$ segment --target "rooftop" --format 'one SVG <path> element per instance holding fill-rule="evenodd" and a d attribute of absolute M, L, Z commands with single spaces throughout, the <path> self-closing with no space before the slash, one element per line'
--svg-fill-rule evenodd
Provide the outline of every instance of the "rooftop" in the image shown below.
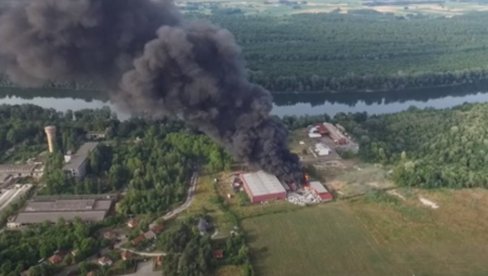
<path fill-rule="evenodd" d="M 84 221 L 90 221 L 94 222 L 103 220 L 108 212 L 106 211 L 91 211 L 87 212 L 71 211 L 65 211 L 63 212 L 23 212 L 19 213 L 15 220 L 16 223 L 23 224 L 34 224 L 41 223 L 47 221 L 55 223 L 61 218 L 67 221 L 73 220 L 77 217 Z"/>
<path fill-rule="evenodd" d="M 75 154 L 71 156 L 71 160 L 68 162 L 63 166 L 63 170 L 72 170 L 80 168 L 80 166 L 84 163 L 88 156 L 88 154 L 96 148 L 98 144 L 97 142 L 87 142 L 82 145 Z"/>
<path fill-rule="evenodd" d="M 58 264 L 62 262 L 63 261 L 63 257 L 61 255 L 57 254 L 53 255 L 48 259 L 51 264 Z"/>
<path fill-rule="evenodd" d="M 146 240 L 147 239 L 154 239 L 156 238 L 156 234 L 151 230 L 148 231 L 143 234 Z"/>
<path fill-rule="evenodd" d="M 57 199 L 55 200 L 40 200 L 42 201 L 34 200 L 29 202 L 23 212 L 46 212 L 69 211 L 82 211 L 109 210 L 112 201 L 108 199 L 107 200 L 87 199 Z"/>
<path fill-rule="evenodd" d="M 97 260 L 100 265 L 105 266 L 111 266 L 113 263 L 113 261 L 109 258 L 105 256 L 102 257 Z"/>
<path fill-rule="evenodd" d="M 131 241 L 131 244 L 135 246 L 137 246 L 142 242 L 146 239 L 145 238 L 144 234 L 142 234 L 138 236 Z"/>
<path fill-rule="evenodd" d="M 197 228 L 198 226 L 199 231 L 204 232 L 208 231 L 208 230 L 210 226 L 209 224 L 204 218 L 200 218 L 198 224 Z"/>
<path fill-rule="evenodd" d="M 72 220 L 78 217 L 85 221 L 100 221 L 104 219 L 112 205 L 112 199 L 96 197 L 92 198 L 71 198 L 73 199 L 59 198 L 41 197 L 29 201 L 23 211 L 20 212 L 15 219 L 15 222 L 21 224 L 28 224 L 41 223 L 45 221 L 56 222 L 61 218 L 65 220 Z"/>
<path fill-rule="evenodd" d="M 321 182 L 317 181 L 312 181 L 308 184 L 310 184 L 310 187 L 318 193 L 327 193 L 328 191 L 322 184 Z"/>
<path fill-rule="evenodd" d="M 242 179 L 247 185 L 251 193 L 255 196 L 257 196 L 269 194 L 286 193 L 286 190 L 276 176 L 267 173 L 263 171 L 257 171 L 259 172 L 246 173 L 241 175 Z"/>
<path fill-rule="evenodd" d="M 5 165 L 0 165 L 0 172 L 1 174 L 10 173 L 30 173 L 35 169 L 37 165 L 35 164 L 22 164 L 18 165 L 8 164 L 3 164 Z"/>

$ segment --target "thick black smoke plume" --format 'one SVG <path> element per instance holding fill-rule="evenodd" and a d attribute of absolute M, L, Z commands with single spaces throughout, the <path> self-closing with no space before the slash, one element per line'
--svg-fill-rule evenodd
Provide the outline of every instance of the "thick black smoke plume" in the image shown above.
<path fill-rule="evenodd" d="M 171 1 L 129 0 L 30 0 L 9 9 L 0 16 L 0 60 L 8 76 L 14 81 L 27 86 L 41 85 L 48 81 L 96 81 L 100 84 L 115 91 L 114 98 L 118 104 L 137 114 L 144 113 L 156 118 L 164 116 L 179 118 L 198 128 L 220 143 L 238 159 L 276 175 L 287 181 L 301 181 L 301 169 L 298 158 L 287 149 L 287 132 L 284 126 L 270 117 L 272 98 L 268 91 L 247 81 L 239 49 L 232 35 L 227 31 L 207 23 L 199 22 L 188 23 L 183 20 Z"/>
<path fill-rule="evenodd" d="M 180 24 L 180 16 L 170 1 L 164 1 L 157 4 L 146 0 L 25 0 L 3 12 L 0 18 L 0 38 L 2 42 L 0 49 L 0 59 L 12 81 L 29 86 L 44 84 L 48 80 L 65 81 L 90 81 L 97 80 L 101 84 L 115 85 L 122 73 L 130 68 L 134 58 L 143 50 L 145 44 L 155 37 L 156 30 L 163 25 L 171 26 Z"/>

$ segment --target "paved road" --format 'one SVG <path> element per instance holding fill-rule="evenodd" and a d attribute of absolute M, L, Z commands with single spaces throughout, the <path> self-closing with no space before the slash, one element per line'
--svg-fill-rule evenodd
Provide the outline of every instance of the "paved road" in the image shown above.
<path fill-rule="evenodd" d="M 151 252 L 135 251 L 137 250 L 123 248 L 123 250 L 125 250 L 137 255 L 147 257 L 154 257 L 165 256 L 168 254 L 164 252 Z"/>
<path fill-rule="evenodd" d="M 158 276 L 162 275 L 162 272 L 160 271 L 153 271 L 153 265 L 152 261 L 148 261 L 148 262 L 139 263 L 137 267 L 137 271 L 134 273 L 130 274 L 126 274 L 123 276 Z"/>

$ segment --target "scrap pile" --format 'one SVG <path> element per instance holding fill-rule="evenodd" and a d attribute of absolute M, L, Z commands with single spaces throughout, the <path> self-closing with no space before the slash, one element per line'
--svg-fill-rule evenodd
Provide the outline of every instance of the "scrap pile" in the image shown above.
<path fill-rule="evenodd" d="M 317 194 L 310 190 L 306 190 L 302 189 L 296 192 L 292 192 L 288 193 L 287 200 L 289 202 L 296 205 L 303 206 L 315 204 L 317 204 L 321 202 L 321 198 Z"/>

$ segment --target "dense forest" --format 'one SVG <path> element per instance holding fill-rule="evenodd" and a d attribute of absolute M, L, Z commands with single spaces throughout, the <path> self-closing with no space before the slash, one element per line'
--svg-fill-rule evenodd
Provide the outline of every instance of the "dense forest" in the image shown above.
<path fill-rule="evenodd" d="M 224 164 L 229 164 L 230 158 L 218 147 L 206 137 L 201 135 L 195 135 L 179 132 L 170 134 L 151 134 L 144 136 L 143 142 L 133 147 L 121 146 L 122 151 L 117 156 L 108 172 L 110 180 L 117 179 L 121 186 L 123 181 L 128 181 L 129 189 L 126 195 L 120 203 L 118 211 L 125 214 L 133 214 L 156 213 L 165 211 L 174 204 L 182 201 L 186 196 L 189 180 L 192 173 L 198 166 L 205 164 L 210 171 L 219 171 L 224 169 Z M 159 135 L 165 135 L 158 138 Z"/>
<path fill-rule="evenodd" d="M 331 13 L 327 14 L 301 14 L 279 17 L 220 12 L 216 11 L 211 15 L 192 14 L 191 17 L 207 19 L 228 29 L 235 34 L 238 42 L 242 47 L 251 80 L 258 83 L 275 92 L 292 91 L 347 91 L 384 90 L 453 85 L 474 82 L 488 78 L 488 65 L 486 21 L 487 13 L 475 13 L 449 18 L 421 16 L 400 17 L 390 14 L 383 14 L 372 12 L 352 12 L 348 14 Z"/>
<path fill-rule="evenodd" d="M 412 108 L 408 111 L 395 114 L 369 117 L 365 114 L 339 114 L 333 119 L 346 127 L 360 142 L 360 156 L 365 160 L 394 166 L 393 175 L 394 180 L 400 185 L 430 188 L 444 187 L 457 188 L 480 187 L 488 188 L 488 172 L 485 165 L 488 161 L 488 104 L 466 104 L 452 109 L 438 110 L 431 109 L 419 110 Z"/>

